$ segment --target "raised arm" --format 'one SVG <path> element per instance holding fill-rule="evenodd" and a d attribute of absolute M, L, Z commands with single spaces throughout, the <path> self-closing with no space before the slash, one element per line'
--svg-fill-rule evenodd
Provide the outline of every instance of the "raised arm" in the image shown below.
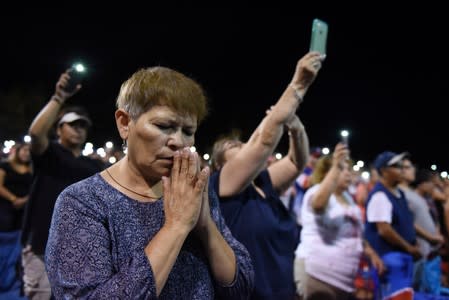
<path fill-rule="evenodd" d="M 304 56 L 298 61 L 293 79 L 277 102 L 272 108 L 271 112 L 264 118 L 251 136 L 247 143 L 244 144 L 239 152 L 230 160 L 225 163 L 221 170 L 219 196 L 231 196 L 237 194 L 247 187 L 265 166 L 267 158 L 273 151 L 277 145 L 283 133 L 284 127 L 295 113 L 308 89 L 316 77 L 321 66 L 321 58 L 319 53 L 315 52 L 310 52 Z"/>
<path fill-rule="evenodd" d="M 306 165 L 309 154 L 309 142 L 307 134 L 303 125 L 296 114 L 291 117 L 291 118 L 286 127 L 287 127 L 289 138 L 289 150 L 287 155 L 282 159 L 271 164 L 268 169 L 274 188 L 280 193 L 284 192 L 294 181 Z"/>
<path fill-rule="evenodd" d="M 48 134 L 51 128 L 57 119 L 61 107 L 67 99 L 75 94 L 82 86 L 78 85 L 72 94 L 67 92 L 63 89 L 67 86 L 70 76 L 67 71 L 61 75 L 56 85 L 55 92 L 48 103 L 41 110 L 34 119 L 29 129 L 29 134 L 31 137 L 31 152 L 38 155 L 43 153 L 47 149 L 49 142 Z"/>
<path fill-rule="evenodd" d="M 330 169 L 324 178 L 319 188 L 315 193 L 311 203 L 312 208 L 317 212 L 321 212 L 324 211 L 328 204 L 330 197 L 337 189 L 338 179 L 340 175 L 343 170 L 343 165 L 345 161 L 349 156 L 349 151 L 346 145 L 340 143 L 336 145 L 332 158 L 332 165 Z"/>

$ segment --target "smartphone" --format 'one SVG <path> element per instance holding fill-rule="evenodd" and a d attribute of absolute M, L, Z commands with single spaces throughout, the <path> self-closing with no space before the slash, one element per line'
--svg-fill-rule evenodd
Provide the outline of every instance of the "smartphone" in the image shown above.
<path fill-rule="evenodd" d="M 310 51 L 316 51 L 322 54 L 322 55 L 326 55 L 326 49 L 328 30 L 328 25 L 326 22 L 319 19 L 314 19 L 312 25 L 312 29 L 310 45 Z"/>
<path fill-rule="evenodd" d="M 75 90 L 77 85 L 81 83 L 83 79 L 85 74 L 84 67 L 79 65 L 76 65 L 69 69 L 68 73 L 70 76 L 70 78 L 65 89 L 66 91 L 70 93 L 74 91 Z"/>
<path fill-rule="evenodd" d="M 347 130 L 343 130 L 341 131 L 340 132 L 340 142 L 348 146 L 349 135 L 349 131 Z"/>

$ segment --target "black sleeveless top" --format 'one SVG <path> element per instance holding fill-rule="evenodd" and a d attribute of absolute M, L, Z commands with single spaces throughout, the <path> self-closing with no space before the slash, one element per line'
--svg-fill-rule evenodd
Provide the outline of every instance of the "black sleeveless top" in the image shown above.
<path fill-rule="evenodd" d="M 4 186 L 6 188 L 18 197 L 22 197 L 28 195 L 29 193 L 33 178 L 32 174 L 28 173 L 20 174 L 14 170 L 9 162 L 0 162 L 0 168 L 5 171 Z M 24 213 L 24 208 L 17 209 L 13 206 L 12 202 L 7 199 L 0 196 L 0 231 L 4 232 L 20 230 L 21 228 L 23 215 Z"/>

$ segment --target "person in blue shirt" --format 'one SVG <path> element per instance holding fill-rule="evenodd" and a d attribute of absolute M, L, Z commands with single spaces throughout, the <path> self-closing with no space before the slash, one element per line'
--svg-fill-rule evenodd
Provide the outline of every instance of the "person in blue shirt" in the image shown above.
<path fill-rule="evenodd" d="M 299 227 L 280 200 L 280 194 L 290 186 L 303 169 L 309 156 L 309 147 L 308 138 L 304 128 L 296 113 L 305 93 L 316 77 L 321 66 L 322 58 L 318 52 L 309 52 L 298 61 L 293 79 L 277 102 L 269 111 L 245 144 L 236 139 L 223 138 L 215 143 L 212 157 L 214 173 L 211 177 L 211 188 L 219 195 L 221 208 L 225 220 L 234 236 L 246 246 L 253 260 L 255 271 L 255 289 L 250 299 L 294 299 L 296 293 L 293 276 L 294 252 L 297 246 L 299 237 Z M 281 138 L 285 130 L 289 136 L 289 153 L 282 159 L 272 163 L 267 167 L 267 161 Z"/>
<path fill-rule="evenodd" d="M 399 184 L 403 178 L 403 160 L 409 154 L 405 152 L 399 154 L 391 151 L 386 151 L 379 154 L 374 161 L 374 165 L 379 174 L 379 180 L 374 186 L 368 196 L 366 204 L 366 209 L 365 238 L 373 248 L 381 257 L 386 267 L 387 271 L 381 278 L 383 296 L 387 296 L 404 287 L 411 287 L 413 272 L 413 260 L 417 260 L 421 258 L 422 254 L 417 243 L 413 216 L 408 206 L 407 200 L 403 191 L 399 188 Z"/>
<path fill-rule="evenodd" d="M 118 97 L 115 118 L 119 134 L 127 146 L 126 155 L 119 161 L 105 170 L 70 186 L 61 193 L 55 206 L 45 259 L 52 290 L 57 299 L 247 299 L 253 287 L 253 267 L 247 250 L 231 234 L 220 214 L 217 196 L 208 190 L 209 168 L 200 169 L 199 156 L 188 149 L 194 144 L 196 130 L 206 114 L 206 100 L 203 90 L 195 81 L 176 71 L 163 67 L 153 67 L 137 71 L 122 86 Z"/>
<path fill-rule="evenodd" d="M 379 180 L 372 189 L 367 200 L 365 236 L 374 249 L 382 256 L 390 252 L 397 251 L 409 254 L 416 258 L 420 258 L 421 254 L 419 248 L 416 244 L 416 235 L 413 220 L 413 216 L 410 211 L 403 191 L 398 188 L 403 176 L 402 172 L 403 168 L 402 161 L 408 154 L 406 152 L 398 154 L 390 151 L 385 151 L 377 156 L 374 164 L 380 176 Z"/>

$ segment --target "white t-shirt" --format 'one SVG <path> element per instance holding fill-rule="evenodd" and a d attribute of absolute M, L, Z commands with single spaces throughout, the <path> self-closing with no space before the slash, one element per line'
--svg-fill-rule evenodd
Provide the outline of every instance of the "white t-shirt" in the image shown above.
<path fill-rule="evenodd" d="M 315 213 L 311 205 L 313 196 L 320 186 L 318 185 L 313 186 L 305 193 L 301 210 L 303 227 L 301 233 L 301 242 L 296 251 L 297 257 L 304 258 L 306 271 L 310 275 L 316 278 L 348 292 L 353 292 L 353 280 L 358 268 L 359 260 L 363 249 L 362 242 L 362 236 L 363 228 L 361 212 L 359 208 L 354 202 L 348 192 L 343 193 L 348 202 L 348 205 L 344 205 L 339 202 L 334 195 L 331 195 L 326 208 L 322 213 Z"/>
<path fill-rule="evenodd" d="M 372 195 L 372 197 L 368 204 L 366 212 L 367 216 L 367 222 L 385 222 L 391 224 L 392 222 L 392 213 L 393 207 L 386 194 L 382 191 L 378 191 Z"/>

